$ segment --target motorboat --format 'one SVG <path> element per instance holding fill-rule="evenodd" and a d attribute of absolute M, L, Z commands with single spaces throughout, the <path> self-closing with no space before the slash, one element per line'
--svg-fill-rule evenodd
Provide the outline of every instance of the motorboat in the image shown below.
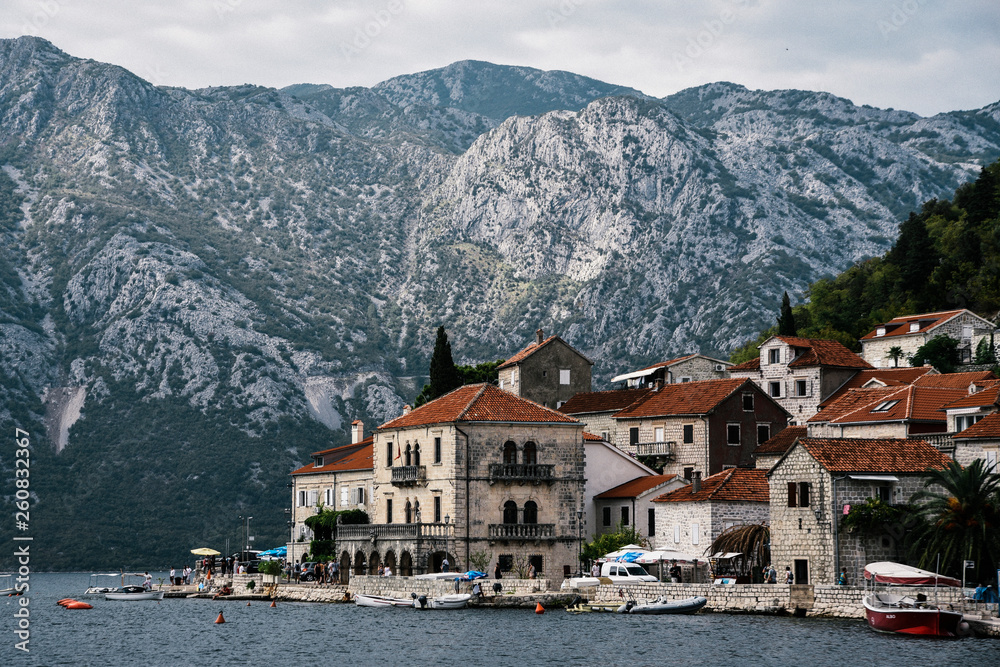
<path fill-rule="evenodd" d="M 924 593 L 907 595 L 904 587 L 934 588 L 935 597 L 938 586 L 962 587 L 959 580 L 932 572 L 892 562 L 878 562 L 868 564 L 863 571 L 866 582 L 863 600 L 868 627 L 880 632 L 939 637 L 953 637 L 969 635 L 969 625 L 964 622 L 962 613 L 949 608 L 943 608 L 937 604 L 937 600 L 928 601 Z"/>
<path fill-rule="evenodd" d="M 472 597 L 472 594 L 452 594 L 431 598 L 424 596 L 418 596 L 411 594 L 413 596 L 412 607 L 419 609 L 436 609 L 443 610 L 464 608 Z"/>
<path fill-rule="evenodd" d="M 622 605 L 618 602 L 591 602 L 578 598 L 574 603 L 567 606 L 566 610 L 571 613 L 615 613 Z"/>
<path fill-rule="evenodd" d="M 13 574 L 0 574 L 0 595 L 5 595 L 10 596 L 15 594 L 15 588 L 13 584 Z"/>
<path fill-rule="evenodd" d="M 356 605 L 362 607 L 408 607 L 412 608 L 415 604 L 413 599 L 394 598 L 385 596 L 369 595 L 359 593 L 355 595 L 354 600 Z"/>
<path fill-rule="evenodd" d="M 119 591 L 119 579 L 123 575 L 120 573 L 113 573 L 105 574 L 95 573 L 90 575 L 90 580 L 89 585 L 83 595 L 89 597 L 102 596 L 108 593 Z"/>
<path fill-rule="evenodd" d="M 698 596 L 677 600 L 672 600 L 664 596 L 655 600 L 645 601 L 630 600 L 616 609 L 618 613 L 649 615 L 672 614 L 695 614 L 707 604 L 707 598 Z"/>
<path fill-rule="evenodd" d="M 105 600 L 129 601 L 148 600 L 162 600 L 164 597 L 164 591 L 158 591 L 148 590 L 140 586 L 129 585 L 121 587 L 118 591 L 104 593 Z"/>

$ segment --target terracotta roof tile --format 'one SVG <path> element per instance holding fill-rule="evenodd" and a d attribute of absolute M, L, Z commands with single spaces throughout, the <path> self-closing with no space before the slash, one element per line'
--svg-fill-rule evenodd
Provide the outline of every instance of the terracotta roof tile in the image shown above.
<path fill-rule="evenodd" d="M 510 357 L 498 367 L 498 370 L 517 364 L 544 347 L 557 340 L 576 353 L 582 358 L 588 361 L 588 363 L 592 363 L 589 359 L 576 350 L 557 335 L 554 335 L 547 338 L 540 343 L 533 342 L 521 350 Z"/>
<path fill-rule="evenodd" d="M 967 390 L 969 386 L 975 383 L 984 381 L 995 380 L 996 378 L 992 371 L 986 370 L 987 371 L 968 372 L 944 374 L 934 374 L 922 376 L 914 381 L 915 385 L 920 386 L 947 387 Z"/>
<path fill-rule="evenodd" d="M 351 453 L 323 466 L 316 467 L 312 463 L 295 470 L 290 474 L 295 475 L 369 470 L 373 469 L 373 438 L 369 437 L 359 443 L 341 448 L 335 448 L 331 450 L 324 450 L 324 452 L 334 452 L 338 449 L 354 449 Z"/>
<path fill-rule="evenodd" d="M 804 350 L 787 365 L 791 367 L 818 366 L 848 368 L 871 368 L 871 365 L 858 355 L 836 341 L 824 339 L 811 339 L 787 336 L 775 336 L 781 341 L 795 348 Z"/>
<path fill-rule="evenodd" d="M 944 468 L 950 459 L 923 440 L 911 439 L 864 439 L 800 438 L 797 442 L 807 450 L 827 471 L 837 473 L 918 473 L 930 468 Z"/>
<path fill-rule="evenodd" d="M 844 398 L 815 415 L 809 422 L 819 422 L 823 421 L 833 424 L 878 423 L 897 421 L 946 422 L 946 417 L 941 408 L 963 395 L 962 390 L 943 387 L 921 387 L 914 385 L 906 385 L 902 387 L 862 389 L 851 390 Z"/>
<path fill-rule="evenodd" d="M 576 394 L 560 407 L 558 411 L 568 414 L 579 414 L 622 410 L 641 398 L 650 393 L 653 389 L 645 388 L 590 392 L 581 392 Z"/>
<path fill-rule="evenodd" d="M 754 450 L 753 454 L 783 454 L 793 444 L 796 439 L 807 435 L 808 428 L 805 426 L 788 426 L 772 437 L 760 445 Z"/>
<path fill-rule="evenodd" d="M 605 440 L 601 436 L 597 435 L 584 431 L 583 434 L 583 440 L 587 442 L 602 442 Z"/>
<path fill-rule="evenodd" d="M 821 408 L 831 404 L 838 399 L 849 389 L 861 388 L 870 382 L 877 381 L 889 386 L 897 386 L 901 384 L 908 384 L 933 370 L 932 366 L 921 366 L 919 367 L 889 368 L 874 368 L 860 370 L 832 394 L 819 404 Z"/>
<path fill-rule="evenodd" d="M 898 336 L 922 334 L 944 323 L 965 311 L 962 310 L 953 310 L 934 313 L 929 313 L 896 317 L 866 334 L 860 340 L 868 340 L 878 338 L 889 338 Z M 912 321 L 920 323 L 920 329 L 911 332 L 909 325 Z M 877 336 L 877 331 L 881 326 L 885 326 L 886 332 L 883 336 Z"/>
<path fill-rule="evenodd" d="M 955 439 L 995 439 L 1000 438 L 1000 413 L 995 413 L 987 416 L 971 426 L 952 437 Z"/>
<path fill-rule="evenodd" d="M 766 476 L 766 471 L 762 469 L 740 468 L 732 468 L 708 477 L 701 481 L 701 489 L 697 492 L 693 492 L 690 486 L 666 493 L 654 499 L 655 502 L 689 502 L 712 501 L 747 502 L 769 502 L 769 486 Z"/>
<path fill-rule="evenodd" d="M 748 361 L 738 364 L 729 367 L 728 371 L 752 371 L 760 369 L 760 360 L 759 356 Z"/>
<path fill-rule="evenodd" d="M 635 498 L 652 489 L 677 477 L 675 474 L 668 475 L 649 475 L 637 478 L 601 493 L 595 496 L 595 499 Z"/>
<path fill-rule="evenodd" d="M 380 426 L 379 430 L 455 422 L 489 421 L 526 423 L 579 423 L 573 418 L 529 400 L 514 395 L 491 384 L 475 384 L 461 387 Z"/>
<path fill-rule="evenodd" d="M 878 403 L 899 392 L 899 386 L 877 387 L 850 389 L 842 394 L 839 399 L 829 404 L 812 417 L 807 420 L 808 423 L 828 423 L 866 407 L 875 407 Z"/>
<path fill-rule="evenodd" d="M 651 392 L 620 412 L 612 416 L 617 419 L 677 415 L 707 414 L 726 398 L 751 380 L 741 379 L 721 379 L 665 385 L 658 391 Z"/>
<path fill-rule="evenodd" d="M 966 395 L 953 402 L 943 406 L 943 410 L 974 407 L 984 407 L 996 405 L 1000 402 L 1000 383 L 993 383 L 988 386 L 975 393 Z"/>

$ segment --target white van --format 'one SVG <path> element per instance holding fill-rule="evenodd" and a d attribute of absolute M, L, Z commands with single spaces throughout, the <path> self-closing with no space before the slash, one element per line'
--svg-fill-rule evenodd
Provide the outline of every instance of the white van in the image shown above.
<path fill-rule="evenodd" d="M 609 578 L 614 583 L 658 582 L 658 580 L 655 576 L 651 575 L 640 565 L 635 563 L 613 562 L 604 562 L 601 568 L 601 577 Z"/>

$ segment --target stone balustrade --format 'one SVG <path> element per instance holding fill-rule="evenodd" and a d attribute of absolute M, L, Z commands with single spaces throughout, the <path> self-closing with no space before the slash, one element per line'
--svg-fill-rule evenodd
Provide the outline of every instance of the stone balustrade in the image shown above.
<path fill-rule="evenodd" d="M 490 483 L 502 482 L 506 483 L 541 482 L 550 482 L 554 480 L 554 465 L 548 464 L 528 464 L 490 463 L 489 468 L 489 475 Z"/>
<path fill-rule="evenodd" d="M 528 540 L 550 540 L 555 538 L 555 524 L 505 524 L 490 524 L 488 528 L 489 530 L 489 538 L 492 540 L 509 540 L 513 541 Z"/>

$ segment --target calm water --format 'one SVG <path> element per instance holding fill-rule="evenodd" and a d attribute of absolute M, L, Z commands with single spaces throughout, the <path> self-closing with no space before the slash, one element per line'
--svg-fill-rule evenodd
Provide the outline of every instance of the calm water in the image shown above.
<path fill-rule="evenodd" d="M 77 597 L 87 588 L 88 575 L 76 574 L 32 575 L 30 655 L 13 649 L 15 598 L 0 598 L 0 665 L 332 665 L 441 664 L 534 666 L 540 664 L 591 665 L 873 665 L 952 665 L 975 666 L 1000 664 L 1000 640 L 924 640 L 880 635 L 869 631 L 861 621 L 803 619 L 707 614 L 688 616 L 633 617 L 605 614 L 572 615 L 557 609 L 540 616 L 526 610 L 419 611 L 406 609 L 368 609 L 355 606 L 281 603 L 274 609 L 263 603 L 220 602 L 208 600 L 171 600 L 127 603 L 91 600 L 94 610 L 65 610 L 54 604 L 62 597 Z M 222 610 L 228 623 L 219 626 L 212 623 Z"/>

